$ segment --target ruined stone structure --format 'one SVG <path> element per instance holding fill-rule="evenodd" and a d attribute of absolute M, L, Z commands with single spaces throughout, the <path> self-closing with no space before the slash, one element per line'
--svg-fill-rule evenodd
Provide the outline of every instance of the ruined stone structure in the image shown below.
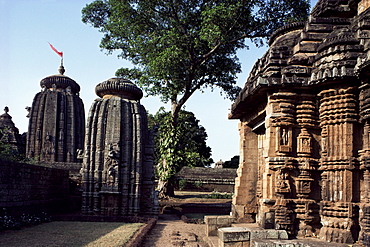
<path fill-rule="evenodd" d="M 276 31 L 269 40 L 270 48 L 263 57 L 256 62 L 242 91 L 232 107 L 229 119 L 240 119 L 241 158 L 236 181 L 232 213 L 238 222 L 257 222 L 264 228 L 284 229 L 292 236 L 316 236 L 324 241 L 349 243 L 358 242 L 370 247 L 370 81 L 370 0 L 319 0 L 312 12 L 308 22 L 291 24 Z"/>
<path fill-rule="evenodd" d="M 67 76 L 63 75 L 65 71 L 62 65 L 59 70 L 60 74 L 47 77 L 41 80 L 40 84 L 42 91 L 37 93 L 33 101 L 32 106 L 29 110 L 29 126 L 27 138 L 26 151 L 27 157 L 32 158 L 38 161 L 47 162 L 78 162 L 77 157 L 77 149 L 83 149 L 85 124 L 85 119 L 83 102 L 79 96 L 80 86 L 73 80 Z"/>
<path fill-rule="evenodd" d="M 96 85 L 96 93 L 100 98 L 96 99 L 90 109 L 87 122 L 83 166 L 81 171 L 82 175 L 83 200 L 82 207 L 82 214 L 116 216 L 156 216 L 158 211 L 158 205 L 154 187 L 153 155 L 154 149 L 147 126 L 147 117 L 145 109 L 139 102 L 143 95 L 141 89 L 129 81 L 121 78 L 113 78 Z"/>
<path fill-rule="evenodd" d="M 12 120 L 12 118 L 9 114 L 9 109 L 7 106 L 4 108 L 4 112 L 0 117 L 0 142 L 4 143 L 5 144 L 9 144 L 12 149 L 16 150 L 16 152 L 20 154 L 24 154 L 25 152 L 25 134 L 19 134 L 19 131 Z"/>
<path fill-rule="evenodd" d="M 236 174 L 236 169 L 226 168 L 220 168 L 188 167 L 183 167 L 175 176 L 176 183 L 178 188 L 185 191 L 189 190 L 202 191 L 206 191 L 213 192 L 211 191 L 223 192 L 227 192 L 231 193 L 234 191 L 234 187 Z"/>

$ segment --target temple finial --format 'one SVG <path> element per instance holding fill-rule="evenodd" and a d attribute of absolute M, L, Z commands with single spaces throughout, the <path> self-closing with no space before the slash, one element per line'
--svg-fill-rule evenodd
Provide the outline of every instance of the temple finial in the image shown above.
<path fill-rule="evenodd" d="M 61 65 L 58 70 L 61 75 L 63 75 L 65 71 L 64 67 L 65 66 Z"/>
<path fill-rule="evenodd" d="M 61 64 L 58 70 L 61 75 L 63 75 L 65 71 L 63 64 L 63 56 L 61 56 Z"/>
<path fill-rule="evenodd" d="M 9 112 L 9 108 L 6 106 L 5 105 L 4 112 L 7 113 Z"/>

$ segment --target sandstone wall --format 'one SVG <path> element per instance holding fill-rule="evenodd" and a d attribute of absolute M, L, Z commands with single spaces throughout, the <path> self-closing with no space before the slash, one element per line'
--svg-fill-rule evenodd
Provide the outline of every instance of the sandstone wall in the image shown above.
<path fill-rule="evenodd" d="M 68 171 L 64 170 L 45 167 L 27 164 L 16 163 L 5 161 L 0 161 L 0 208 L 6 208 L 8 212 L 12 214 L 30 213 L 34 213 L 43 211 L 49 213 L 55 213 L 64 211 L 68 208 L 69 192 L 69 176 Z"/>

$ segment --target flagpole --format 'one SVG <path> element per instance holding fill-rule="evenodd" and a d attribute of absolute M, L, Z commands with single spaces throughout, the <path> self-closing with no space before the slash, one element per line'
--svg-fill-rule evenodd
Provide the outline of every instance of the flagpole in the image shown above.
<path fill-rule="evenodd" d="M 50 47 L 51 47 L 51 49 L 61 57 L 61 64 L 59 70 L 58 70 L 62 76 L 64 74 L 65 70 L 63 66 L 63 52 L 60 52 L 53 46 L 48 42 Z"/>

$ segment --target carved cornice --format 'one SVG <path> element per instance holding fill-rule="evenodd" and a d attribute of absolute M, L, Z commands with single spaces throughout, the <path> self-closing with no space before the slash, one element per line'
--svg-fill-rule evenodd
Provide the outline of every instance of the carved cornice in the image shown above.
<path fill-rule="evenodd" d="M 277 37 L 281 36 L 289 32 L 297 30 L 302 30 L 304 27 L 306 23 L 307 22 L 295 22 L 297 23 L 292 23 L 284 26 L 278 29 L 271 34 L 268 44 L 269 42 L 269 46 L 270 45 L 275 41 Z"/>
<path fill-rule="evenodd" d="M 348 45 L 353 44 L 358 44 L 359 40 L 355 37 L 355 33 L 350 30 L 346 27 L 347 28 L 334 29 L 334 31 L 329 34 L 318 48 L 318 52 L 322 51 L 330 46 L 336 46 L 334 45 L 344 44 Z"/>

